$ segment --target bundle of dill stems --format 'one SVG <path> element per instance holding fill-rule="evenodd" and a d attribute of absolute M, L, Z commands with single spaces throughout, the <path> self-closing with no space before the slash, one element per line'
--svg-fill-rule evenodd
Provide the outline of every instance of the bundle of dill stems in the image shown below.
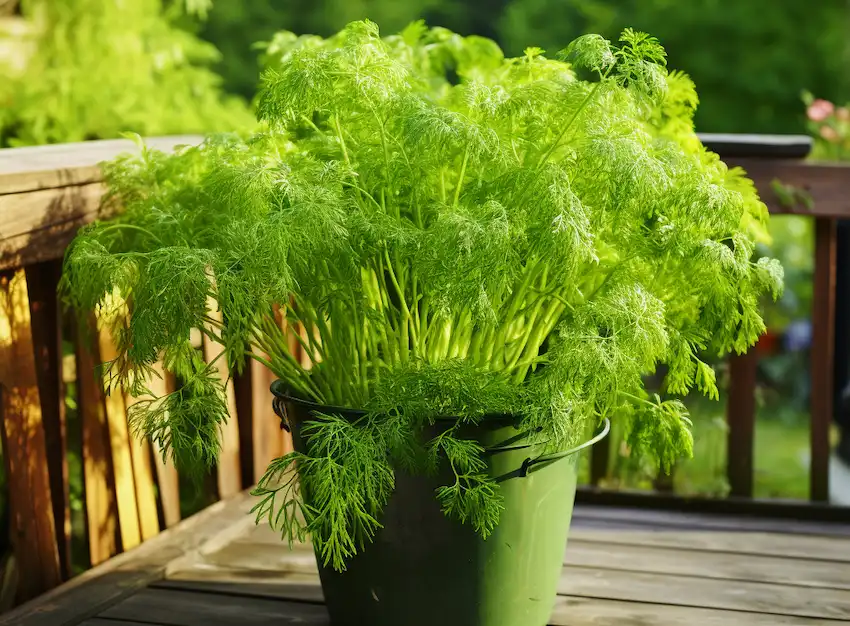
<path fill-rule="evenodd" d="M 362 20 L 328 39 L 281 32 L 270 44 L 257 106 L 262 132 L 210 136 L 201 144 L 169 155 L 146 149 L 105 166 L 110 200 L 122 206 L 117 216 L 83 229 L 67 252 L 62 288 L 70 304 L 108 319 L 120 356 L 103 366 L 111 383 L 141 397 L 158 361 L 180 378 L 180 388 L 164 397 L 139 401 L 129 413 L 137 434 L 153 438 L 183 469 L 214 464 L 227 408 L 217 366 L 239 370 L 246 357 L 263 361 L 297 398 L 367 411 L 355 422 L 329 411 L 309 423 L 309 447 L 273 461 L 258 488 L 258 512 L 290 539 L 309 534 L 324 562 L 338 569 L 374 536 L 398 470 L 422 474 L 447 465 L 454 479 L 435 492 L 444 512 L 486 536 L 497 525 L 502 507 L 499 487 L 487 472 L 482 447 L 450 428 L 430 439 L 422 434 L 436 417 L 455 416 L 457 427 L 507 413 L 554 451 L 575 445 L 606 416 L 626 421 L 631 452 L 651 456 L 663 469 L 693 450 L 687 411 L 679 398 L 694 388 L 716 398 L 715 372 L 700 356 L 747 350 L 764 330 L 758 301 L 782 290 L 782 268 L 775 260 L 751 258 L 768 216 L 750 181 L 701 147 L 692 127 L 697 95 L 687 75 L 667 71 L 663 48 L 647 34 L 626 30 L 617 45 L 595 35 L 583 36 L 556 55 L 531 47 L 520 58 L 506 58 L 491 40 L 413 24 L 397 36 L 381 37 L 375 24 Z M 189 342 L 192 329 L 201 329 L 224 346 L 220 359 L 206 363 Z M 643 378 L 662 364 L 667 368 L 663 397 L 646 392 Z M 313 361 L 305 367 L 290 349 L 294 341 Z"/>

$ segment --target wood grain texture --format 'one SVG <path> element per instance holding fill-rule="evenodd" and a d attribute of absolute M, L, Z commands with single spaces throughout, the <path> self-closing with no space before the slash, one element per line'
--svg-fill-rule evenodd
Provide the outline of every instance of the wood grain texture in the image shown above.
<path fill-rule="evenodd" d="M 800 554 L 785 557 L 775 545 L 790 540 L 781 536 L 762 534 L 750 537 L 743 533 L 716 535 L 717 541 L 707 547 L 724 549 L 708 549 L 697 541 L 695 549 L 691 547 L 690 535 L 673 532 L 659 533 L 628 532 L 621 535 L 586 531 L 572 531 L 564 563 L 576 566 L 732 580 L 758 581 L 808 587 L 817 587 L 850 590 L 850 561 L 826 560 L 817 557 L 817 550 L 808 558 L 801 558 Z M 216 549 L 204 552 L 202 560 L 192 564 L 193 571 L 172 571 L 172 577 L 190 578 L 209 566 L 253 568 L 271 559 L 272 567 L 284 572 L 308 573 L 314 571 L 312 551 L 309 546 L 298 546 L 290 553 L 278 534 L 265 524 L 248 528 L 234 540 Z M 763 542 L 769 539 L 774 547 L 765 554 L 737 552 L 741 542 L 754 538 Z M 850 556 L 850 542 L 827 540 L 836 555 Z M 267 553 L 263 561 L 252 564 L 248 556 L 253 551 Z M 804 551 L 811 543 L 800 546 Z M 727 545 L 730 536 L 736 540 Z"/>
<path fill-rule="evenodd" d="M 131 446 L 124 394 L 118 389 L 114 389 L 108 394 L 104 394 L 104 402 L 111 454 L 119 518 L 120 539 L 123 550 L 128 550 L 138 545 L 141 541 L 141 533 Z M 117 357 L 117 349 L 108 330 L 103 329 L 98 332 L 100 356 L 103 362 L 109 362 Z"/>
<path fill-rule="evenodd" d="M 224 347 L 205 334 L 203 338 L 203 348 L 205 360 L 209 363 L 215 362 L 218 374 L 225 389 L 229 417 L 227 421 L 221 428 L 221 448 L 217 465 L 217 480 L 219 497 L 223 499 L 233 495 L 242 490 L 239 426 L 234 386 L 224 356 L 220 356 Z M 220 323 L 221 319 L 221 314 L 211 300 L 209 316 Z M 211 325 L 208 332 L 215 334 L 215 330 Z"/>
<path fill-rule="evenodd" d="M 160 531 L 152 453 L 150 444 L 147 439 L 139 439 L 130 433 L 130 442 L 137 507 L 139 518 L 139 526 L 142 542 L 155 536 Z"/>
<path fill-rule="evenodd" d="M 753 614 L 736 611 L 695 608 L 640 602 L 590 599 L 571 596 L 557 596 L 549 626 L 816 626 L 837 624 L 834 620 L 776 615 Z M 239 581 L 235 582 L 180 580 L 170 580 L 153 583 L 153 588 L 195 591 L 212 594 L 236 594 L 259 598 L 279 599 L 312 603 L 323 601 L 323 594 L 317 578 L 313 576 L 311 582 L 286 578 L 272 583 Z"/>
<path fill-rule="evenodd" d="M 754 451 L 758 354 L 754 348 L 744 355 L 732 355 L 729 359 L 729 389 L 726 414 L 728 426 L 727 441 L 727 475 L 732 496 L 752 498 L 754 475 Z"/>
<path fill-rule="evenodd" d="M 675 606 L 642 602 L 630 602 L 581 598 L 566 596 L 561 596 L 557 599 L 553 615 L 549 622 L 550 626 L 836 626 L 836 621 L 791 616 L 758 614 L 744 612 Z"/>
<path fill-rule="evenodd" d="M 616 522 L 623 522 L 634 530 L 642 528 L 654 531 L 664 531 L 670 529 L 677 529 L 687 532 L 706 530 L 716 530 L 743 533 L 751 532 L 830 537 L 834 536 L 843 539 L 850 539 L 850 516 L 847 509 L 835 507 L 838 514 L 844 514 L 843 518 L 837 516 L 836 521 L 827 522 L 811 521 L 804 519 L 776 519 L 772 517 L 747 514 L 738 514 L 734 507 L 730 507 L 722 500 L 717 500 L 719 507 L 725 508 L 725 513 L 696 511 L 658 510 L 644 504 L 641 498 L 637 498 L 638 506 L 628 507 L 603 506 L 581 503 L 574 510 L 573 523 L 579 522 L 598 523 L 607 525 Z M 797 538 L 788 538 L 793 542 Z"/>
<path fill-rule="evenodd" d="M 816 219 L 815 224 L 815 256 L 812 321 L 811 373 L 810 480 L 810 500 L 825 502 L 829 500 L 829 462 L 830 452 L 829 431 L 833 421 L 835 337 L 835 307 L 837 271 L 837 226 L 834 220 Z M 846 194 L 845 201 L 850 205 L 850 194 Z"/>
<path fill-rule="evenodd" d="M 217 595 L 177 590 L 147 589 L 128 598 L 119 604 L 101 613 L 99 617 L 137 621 L 140 616 L 149 623 L 155 624 L 160 623 L 172 626 L 196 626 L 201 623 L 207 626 L 266 626 L 270 624 L 296 624 L 306 626 L 330 626 L 325 607 L 321 605 L 248 597 L 236 595 Z"/>
<path fill-rule="evenodd" d="M 243 373 L 234 377 L 237 412 L 240 429 L 240 443 L 242 463 L 243 488 L 259 482 L 270 462 L 284 453 L 284 440 L 281 434 L 280 421 L 274 413 L 271 402 L 272 396 L 269 388 L 275 377 L 264 364 L 250 359 L 246 364 Z"/>
<path fill-rule="evenodd" d="M 241 493 L 229 500 L 216 503 L 194 516 L 183 521 L 130 551 L 125 552 L 78 576 L 56 589 L 5 614 L 0 614 L 0 626 L 53 626 L 79 623 L 94 616 L 151 583 L 162 578 L 168 564 L 194 552 L 234 524 L 243 522 L 254 501 L 247 493 Z"/>
<path fill-rule="evenodd" d="M 79 338 L 75 338 L 79 412 L 82 430 L 82 448 L 84 495 L 88 544 L 91 563 L 95 567 L 117 553 L 120 540 L 118 528 L 118 511 L 108 425 L 100 381 L 96 378 L 95 367 L 100 361 L 99 350 L 96 344 L 88 346 Z"/>
<path fill-rule="evenodd" d="M 20 194 L 0 195 L 0 269 L 19 267 L 36 262 L 62 258 L 66 246 L 71 240 L 79 227 L 107 214 L 101 211 L 101 202 L 103 187 L 99 182 L 90 184 L 50 189 Z"/>
<path fill-rule="evenodd" d="M 663 605 L 836 620 L 850 620 L 850 590 L 782 584 L 757 581 L 650 572 L 633 569 L 617 569 L 611 566 L 628 557 L 611 550 L 607 555 L 608 565 L 603 568 L 565 565 L 558 587 L 558 594 L 593 599 L 659 604 Z M 303 583 L 305 575 L 318 576 L 315 561 L 311 553 L 288 552 L 284 549 L 276 552 L 256 544 L 251 546 L 244 544 L 230 546 L 212 556 L 209 561 L 192 569 L 171 574 L 170 578 L 229 581 L 237 594 L 242 584 L 260 581 L 288 584 L 295 582 Z"/>
<path fill-rule="evenodd" d="M 61 273 L 61 263 L 56 260 L 29 266 L 25 270 L 32 326 L 32 337 L 45 443 L 52 504 L 59 558 L 63 579 L 70 578 L 72 572 L 70 555 L 71 529 L 71 520 L 67 458 L 66 454 L 67 442 L 65 416 L 65 391 L 63 377 L 62 336 L 60 306 L 58 300 L 57 290 Z"/>
<path fill-rule="evenodd" d="M 755 555 L 772 556 L 840 563 L 850 563 L 850 542 L 837 538 L 796 536 L 755 532 L 707 531 L 674 531 L 662 529 L 656 532 L 624 530 L 622 526 L 611 530 L 581 530 L 570 534 L 573 538 L 604 543 L 613 546 L 632 545 L 653 546 L 705 552 L 721 552 L 738 555 L 742 558 Z"/>
<path fill-rule="evenodd" d="M 648 626 L 721 625 L 747 626 L 832 624 L 850 621 L 850 562 L 842 560 L 849 542 L 843 538 L 718 531 L 690 534 L 671 521 L 672 528 L 658 531 L 577 531 L 572 534 L 551 626 L 602 625 Z M 95 576 L 91 581 L 73 581 L 31 605 L 25 620 L 5 621 L 0 616 L 0 625 L 45 626 L 60 623 L 79 623 L 55 618 L 130 620 L 146 624 L 291 623 L 309 624 L 324 618 L 315 560 L 309 546 L 300 545 L 290 552 L 268 528 L 256 527 L 246 513 L 253 501 L 245 496 L 237 500 L 219 503 L 200 515 L 207 520 L 199 526 L 180 525 L 103 565 L 119 562 L 121 572 Z M 745 550 L 752 543 L 763 553 L 753 556 Z M 51 611 L 54 621 L 43 621 L 42 610 Z M 833 559 L 823 559 L 828 545 L 832 547 Z M 800 554 L 786 558 L 774 555 L 789 552 Z M 166 553 L 180 546 L 170 558 Z M 145 584 L 149 589 L 135 594 Z M 72 610 L 71 601 L 81 604 Z"/>
<path fill-rule="evenodd" d="M 813 562 L 809 568 L 806 560 L 771 558 L 743 558 L 729 554 L 706 555 L 680 547 L 668 550 L 645 546 L 617 546 L 588 542 L 567 548 L 567 560 L 558 589 L 559 594 L 611 600 L 640 602 L 712 609 L 751 612 L 837 620 L 850 620 L 850 564 Z M 170 571 L 169 578 L 238 581 L 278 581 L 293 582 L 293 576 L 317 575 L 315 558 L 309 549 L 303 546 L 291 551 L 278 541 L 278 548 L 272 548 L 271 532 L 266 526 L 249 532 L 249 537 L 265 534 L 267 539 L 263 541 L 237 539 L 207 553 L 184 568 Z M 799 582 L 809 576 L 808 585 Z"/>
<path fill-rule="evenodd" d="M 577 567 L 620 570 L 734 581 L 757 581 L 802 587 L 814 587 L 831 589 L 850 590 L 850 563 L 842 563 L 758 555 L 740 555 L 727 552 L 692 551 L 680 546 L 666 548 L 653 546 L 629 545 L 612 545 L 608 543 L 575 539 L 570 541 L 566 552 L 565 563 Z"/>
<path fill-rule="evenodd" d="M 0 384 L 2 423 L 0 430 L 7 481 L 11 540 L 19 573 L 17 598 L 24 601 L 57 586 L 62 580 L 51 497 L 46 450 L 31 328 L 31 320 L 26 279 L 23 271 L 0 276 Z"/>
<path fill-rule="evenodd" d="M 0 150 L 0 195 L 17 193 L 98 182 L 102 179 L 99 164 L 124 153 L 138 153 L 136 145 L 131 140 L 119 139 L 6 149 Z M 146 138 L 147 145 L 152 148 L 169 151 L 180 145 L 190 145 L 199 143 L 202 137 L 195 135 Z"/>
<path fill-rule="evenodd" d="M 156 474 L 160 505 L 162 510 L 164 527 L 168 528 L 178 523 L 181 518 L 179 488 L 179 479 L 177 470 L 169 456 L 163 459 L 162 449 L 154 442 L 153 461 Z M 147 383 L 148 388 L 155 397 L 162 397 L 175 390 L 176 384 L 173 375 L 164 371 L 161 362 L 154 365 L 155 374 Z"/>
<path fill-rule="evenodd" d="M 809 161 L 743 158 L 726 160 L 730 166 L 741 166 L 756 185 L 761 198 L 773 214 L 798 214 L 834 218 L 850 218 L 850 198 L 847 193 L 850 183 L 850 166 L 845 163 L 821 163 Z M 779 181 L 783 184 L 792 186 L 808 194 L 813 202 L 812 210 L 803 207 L 784 207 L 773 189 L 773 181 Z"/>
<path fill-rule="evenodd" d="M 9 149 L 0 150 L 0 269 L 19 267 L 41 261 L 59 259 L 79 227 L 109 213 L 109 209 L 100 206 L 104 190 L 99 163 L 125 153 L 139 152 L 134 144 L 127 140 L 108 140 L 82 143 Z M 152 147 L 169 151 L 179 145 L 199 143 L 201 138 L 197 136 L 151 138 L 148 143 Z"/>

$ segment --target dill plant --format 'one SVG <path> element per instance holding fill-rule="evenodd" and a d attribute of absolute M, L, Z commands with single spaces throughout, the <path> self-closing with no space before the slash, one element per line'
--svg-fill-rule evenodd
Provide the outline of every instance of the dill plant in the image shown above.
<path fill-rule="evenodd" d="M 214 371 L 220 363 L 238 371 L 246 357 L 259 359 L 284 381 L 293 395 L 321 404 L 362 409 L 365 416 L 354 421 L 328 410 L 303 426 L 306 448 L 273 461 L 257 489 L 257 513 L 290 538 L 310 535 L 325 564 L 339 569 L 374 536 L 397 471 L 428 473 L 446 467 L 453 478 L 435 493 L 446 514 L 487 535 L 499 521 L 501 500 L 478 443 L 462 436 L 462 426 L 510 414 L 554 450 L 567 450 L 607 415 L 625 420 L 632 450 L 652 456 L 663 469 L 693 450 L 688 415 L 680 399 L 694 387 L 716 399 L 715 373 L 699 354 L 747 350 L 764 329 L 758 300 L 781 292 L 782 268 L 772 259 L 751 260 L 755 238 L 768 216 L 750 181 L 699 145 L 691 120 L 698 99 L 687 76 L 666 71 L 664 51 L 654 38 L 627 29 L 617 46 L 594 34 L 580 38 L 553 59 L 534 47 L 518 58 L 505 58 L 493 42 L 414 24 L 398 35 L 381 39 L 375 25 L 363 20 L 326 39 L 282 33 L 269 46 L 258 109 L 264 132 L 246 137 L 219 135 L 169 156 L 152 150 L 106 165 L 111 199 L 123 208 L 115 218 L 83 229 L 66 254 L 63 287 L 71 304 L 110 318 L 120 357 L 104 366 L 110 380 L 140 395 L 157 359 L 186 382 L 173 394 L 134 405 L 130 416 L 136 432 L 154 438 L 182 467 L 215 462 L 218 425 L 227 417 L 222 387 Z M 197 327 L 224 346 L 220 359 L 206 364 L 192 349 L 188 336 Z M 668 367 L 664 398 L 646 393 L 642 379 L 663 363 Z M 294 341 L 312 358 L 307 368 L 292 354 Z M 451 417 L 435 435 L 425 436 L 438 417 Z"/>

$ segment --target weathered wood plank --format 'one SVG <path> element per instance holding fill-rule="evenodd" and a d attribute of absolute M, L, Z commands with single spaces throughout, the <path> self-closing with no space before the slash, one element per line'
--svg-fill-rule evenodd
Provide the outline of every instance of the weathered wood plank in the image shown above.
<path fill-rule="evenodd" d="M 217 478 L 219 497 L 226 498 L 240 491 L 242 487 L 239 428 L 234 385 L 228 369 L 226 360 L 221 354 L 224 348 L 220 343 L 212 340 L 206 333 L 203 338 L 203 351 L 207 363 L 215 363 L 220 378 L 225 388 L 228 408 L 229 418 L 221 428 L 221 448 L 217 465 Z M 215 303 L 211 301 L 209 315 L 216 322 L 221 323 L 221 312 L 217 310 Z M 211 325 L 208 329 L 209 333 L 216 335 L 216 329 Z"/>
<path fill-rule="evenodd" d="M 272 396 L 269 387 L 274 377 L 268 368 L 263 364 L 251 359 L 245 366 L 243 373 L 234 377 L 237 412 L 240 429 L 240 444 L 242 459 L 243 486 L 247 487 L 258 482 L 263 475 L 270 461 L 283 454 L 284 441 L 280 433 L 280 421 L 274 413 L 271 403 Z M 249 485 L 244 484 L 247 478 Z"/>
<path fill-rule="evenodd" d="M 229 595 L 218 595 L 176 590 L 148 589 L 136 594 L 100 614 L 103 618 L 123 619 L 137 621 L 141 615 L 148 623 L 163 623 L 172 626 L 195 626 L 200 623 L 209 626 L 231 626 L 236 623 L 242 626 L 266 626 L 271 623 L 278 624 L 295 624 L 325 626 L 330 625 L 325 607 L 321 605 Z"/>
<path fill-rule="evenodd" d="M 74 624 L 95 616 L 106 608 L 162 577 L 168 564 L 193 552 L 234 524 L 243 521 L 255 500 L 246 493 L 242 493 L 229 500 L 216 503 L 194 516 L 183 521 L 130 551 L 118 555 L 104 563 L 74 578 L 60 587 L 6 614 L 0 615 L 0 626 L 56 626 L 60 624 Z"/>
<path fill-rule="evenodd" d="M 819 560 L 827 562 L 850 563 L 850 550 L 846 541 L 837 539 L 791 535 L 786 536 L 773 534 L 753 532 L 701 532 L 697 531 L 653 532 L 628 530 L 621 526 L 610 530 L 593 530 L 583 529 L 571 533 L 572 539 L 605 543 L 612 546 L 628 545 L 636 545 L 687 549 L 704 552 L 722 552 L 739 555 L 743 557 L 753 555 L 777 556 L 810 560 Z"/>
<path fill-rule="evenodd" d="M 128 431 L 129 435 L 132 464 L 141 539 L 143 541 L 147 540 L 156 535 L 160 530 L 154 477 L 153 460 L 150 443 L 147 439 L 138 437 L 133 432 Z M 125 393 L 125 422 L 127 418 L 127 412 L 132 405 L 139 400 Z"/>
<path fill-rule="evenodd" d="M 95 367 L 100 362 L 99 351 L 96 345 L 86 346 L 79 336 L 75 341 L 79 412 L 82 430 L 82 452 L 87 534 L 91 564 L 95 566 L 107 560 L 118 552 L 118 512 L 106 411 L 100 381 L 96 378 Z"/>
<path fill-rule="evenodd" d="M 758 353 L 754 349 L 743 355 L 732 355 L 729 359 L 729 390 L 726 411 L 726 417 L 728 425 L 727 442 L 727 474 L 731 495 L 741 497 L 753 497 L 755 419 L 756 413 L 756 391 L 758 360 Z"/>
<path fill-rule="evenodd" d="M 836 621 L 788 616 L 673 606 L 662 604 L 591 599 L 559 596 L 549 626 L 834 626 Z"/>
<path fill-rule="evenodd" d="M 159 516 L 157 507 L 152 458 L 150 443 L 145 439 L 139 439 L 131 434 L 130 439 L 133 471 L 140 531 L 142 541 L 146 541 L 159 533 Z"/>
<path fill-rule="evenodd" d="M 158 444 L 154 444 L 154 465 L 156 472 L 160 503 L 162 508 L 164 525 L 167 529 L 179 522 L 181 518 L 179 490 L 179 479 L 177 470 L 170 458 L 163 459 L 162 451 Z M 161 363 L 156 363 L 154 369 L 158 376 L 154 376 L 148 382 L 148 388 L 155 397 L 162 397 L 175 390 L 176 386 L 173 375 L 164 371 Z"/>
<path fill-rule="evenodd" d="M 850 590 L 850 563 L 750 554 L 743 558 L 737 553 L 690 549 L 687 534 L 670 546 L 660 546 L 610 542 L 606 539 L 585 539 L 585 534 L 576 532 L 571 538 L 566 551 L 565 564 L 577 566 L 720 579 L 758 581 L 794 585 Z M 256 551 L 266 554 L 263 558 L 272 560 L 273 567 L 283 572 L 314 572 L 314 558 L 309 545 L 298 545 L 290 552 L 278 533 L 269 528 L 267 524 L 256 526 L 249 526 L 230 543 L 222 545 L 216 550 L 204 552 L 202 561 L 192 571 L 175 569 L 169 576 L 184 578 L 196 576 L 199 570 L 210 566 L 259 567 L 261 562 L 252 565 L 249 555 Z"/>
<path fill-rule="evenodd" d="M 565 558 L 566 564 L 578 567 L 642 572 L 737 581 L 757 581 L 806 587 L 815 587 L 850 590 L 850 563 L 842 563 L 752 555 L 743 558 L 739 555 L 721 552 L 692 551 L 682 547 L 665 548 L 650 546 L 612 545 L 606 542 L 594 542 L 574 539 L 569 541 Z"/>
<path fill-rule="evenodd" d="M 826 537 L 803 535 L 784 535 L 776 533 L 757 532 L 754 527 L 745 524 L 761 521 L 748 519 L 741 522 L 743 528 L 737 532 L 729 531 L 729 526 L 719 526 L 715 532 L 671 525 L 679 517 L 685 517 L 688 524 L 693 524 L 692 515 L 678 515 L 664 514 L 663 519 L 668 520 L 671 526 L 655 525 L 642 530 L 640 522 L 648 523 L 655 519 L 658 511 L 644 519 L 645 511 L 634 511 L 633 516 L 639 524 L 628 525 L 627 510 L 602 508 L 593 511 L 592 526 L 578 526 L 574 518 L 569 540 L 612 546 L 640 546 L 666 548 L 700 552 L 718 552 L 732 554 L 778 557 L 840 563 L 850 563 L 850 539 L 843 537 Z M 268 546 L 281 545 L 281 538 L 265 524 L 247 529 L 244 535 L 236 539 L 237 543 L 262 543 Z M 611 528 L 605 528 L 605 512 L 612 515 Z M 705 516 L 709 523 L 721 524 L 725 521 Z"/>
<path fill-rule="evenodd" d="M 642 508 L 603 506 L 580 504 L 574 508 L 573 522 L 604 523 L 623 522 L 636 530 L 644 527 L 648 530 L 662 530 L 675 528 L 687 531 L 712 530 L 721 530 L 739 532 L 749 531 L 829 537 L 850 540 L 850 514 L 843 523 L 827 522 L 811 522 L 800 520 L 774 519 L 769 517 L 740 515 L 654 510 L 650 508 Z"/>
<path fill-rule="evenodd" d="M 20 269 L 17 273 L 0 275 L 0 383 L 2 427 L 0 431 L 8 488 L 11 539 L 19 572 L 17 598 L 25 601 L 59 584 L 62 578 L 56 539 L 41 408 L 37 378 L 26 277 Z"/>
<path fill-rule="evenodd" d="M 104 400 L 109 437 L 119 518 L 121 544 L 124 550 L 132 549 L 141 542 L 141 534 L 136 496 L 136 490 L 129 431 L 127 422 L 125 398 L 120 389 L 112 389 L 110 394 L 104 396 Z M 98 335 L 100 357 L 104 363 L 114 360 L 119 355 L 108 329 L 100 329 Z"/>
<path fill-rule="evenodd" d="M 677 606 L 753 612 L 758 613 L 850 621 L 850 591 L 799 587 L 756 582 L 738 581 L 733 584 L 723 580 L 682 578 L 670 575 L 565 567 L 558 588 L 558 594 L 600 599 L 665 604 Z"/>
<path fill-rule="evenodd" d="M 64 392 L 61 317 L 57 291 L 61 272 L 61 262 L 52 261 L 28 266 L 25 271 L 29 299 L 36 370 L 45 441 L 52 505 L 61 571 L 64 579 L 71 578 L 70 546 L 71 536 L 71 524 L 68 469 L 66 451 L 65 396 Z"/>
<path fill-rule="evenodd" d="M 756 185 L 761 199 L 768 207 L 771 213 L 782 214 L 789 214 L 793 213 L 820 217 L 845 218 L 850 217 L 850 204 L 847 193 L 847 182 L 850 178 L 850 168 L 844 163 L 822 163 L 789 159 L 785 160 L 744 158 L 726 160 L 730 166 L 741 166 Z M 792 186 L 807 193 L 814 203 L 811 210 L 801 207 L 790 208 L 783 205 L 773 188 L 774 181 L 779 181 L 783 184 Z"/>
<path fill-rule="evenodd" d="M 830 428 L 833 422 L 833 412 L 835 341 L 835 308 L 837 273 L 837 227 L 836 220 L 815 219 L 815 259 L 812 314 L 811 377 L 810 474 L 810 500 L 827 502 L 829 497 Z M 850 195 L 845 191 L 844 198 L 845 204 L 850 205 Z"/>
<path fill-rule="evenodd" d="M 137 153 L 137 147 L 131 140 L 119 139 L 16 148 L 0 150 L 0 195 L 17 193 L 98 182 L 102 179 L 99 163 L 110 160 L 123 153 Z M 197 144 L 202 138 L 196 135 L 184 135 L 152 138 L 146 139 L 147 145 L 156 149 L 169 151 L 180 145 Z"/>
<path fill-rule="evenodd" d="M 670 551 L 665 555 L 656 555 L 657 549 L 625 549 L 598 544 L 566 553 L 568 561 L 590 555 L 596 562 L 565 566 L 558 593 L 582 597 L 767 613 L 827 619 L 850 619 L 850 591 L 846 587 L 850 580 L 850 566 L 833 564 L 834 578 L 820 569 L 821 585 L 809 586 L 793 583 L 796 561 L 773 559 L 773 573 L 769 559 L 762 559 L 760 565 L 752 559 L 717 558 L 706 564 L 699 553 Z M 224 576 L 228 581 L 288 578 L 295 574 L 317 574 L 316 563 L 312 553 L 303 548 L 290 551 L 282 544 L 279 549 L 270 549 L 268 542 L 251 542 L 235 540 L 206 555 L 194 564 L 188 562 L 184 569 L 170 572 L 168 577 L 185 579 L 196 577 L 211 580 Z M 842 578 L 846 581 L 844 588 L 834 588 L 831 583 Z M 777 576 L 785 577 L 781 582 L 768 582 Z M 642 556 L 647 562 L 637 563 L 636 556 Z"/>
<path fill-rule="evenodd" d="M 101 617 L 93 617 L 92 619 L 88 619 L 79 626 L 127 626 L 126 620 L 120 619 L 105 619 Z M 136 624 L 143 624 L 146 622 L 138 622 L 137 620 Z M 154 626 L 168 626 L 164 624 Z"/>
<path fill-rule="evenodd" d="M 744 612 L 672 606 L 665 604 L 590 599 L 568 596 L 558 596 L 550 622 L 550 626 L 783 626 L 815 626 L 836 624 L 835 620 L 827 620 L 787 616 L 756 614 Z M 245 596 L 315 603 L 324 599 L 317 577 L 313 576 L 311 582 L 303 581 L 287 577 L 275 583 L 261 582 L 231 582 L 180 580 L 170 580 L 154 583 L 152 587 L 164 589 L 178 589 L 208 593 L 236 594 Z"/>
<path fill-rule="evenodd" d="M 42 261 L 62 258 L 66 246 L 71 240 L 79 227 L 100 217 L 101 198 L 103 194 L 103 187 L 99 182 L 90 184 L 38 191 L 20 194 L 0 195 L 0 269 L 14 268 Z"/>
<path fill-rule="evenodd" d="M 682 577 L 678 575 L 565 566 L 558 588 L 558 594 L 596 599 L 661 604 L 676 606 L 782 615 L 837 620 L 850 620 L 850 591 L 825 588 L 796 586 L 740 580 Z M 293 575 L 317 574 L 315 561 L 310 554 L 289 554 L 282 550 L 277 554 L 263 546 L 241 544 L 238 548 L 231 546 L 225 551 L 228 562 L 198 565 L 190 575 L 188 571 L 172 575 L 184 580 L 197 576 L 203 580 L 224 580 L 234 583 L 264 581 L 290 581 Z M 613 561 L 619 557 L 613 552 L 608 557 Z M 216 560 L 223 554 L 213 555 Z"/>

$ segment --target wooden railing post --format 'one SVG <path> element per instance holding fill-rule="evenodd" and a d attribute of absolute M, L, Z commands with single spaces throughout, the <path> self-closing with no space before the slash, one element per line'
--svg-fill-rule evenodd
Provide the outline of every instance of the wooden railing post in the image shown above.
<path fill-rule="evenodd" d="M 71 531 L 66 436 L 64 386 L 62 375 L 62 347 L 61 318 L 57 293 L 57 289 L 61 273 L 61 261 L 48 261 L 28 266 L 25 271 L 29 299 L 36 370 L 41 408 L 54 519 L 60 563 L 64 579 L 71 577 L 70 547 Z"/>
<path fill-rule="evenodd" d="M 742 355 L 730 355 L 729 360 L 729 392 L 727 408 L 728 431 L 727 436 L 727 473 L 731 496 L 751 498 L 753 493 L 754 465 L 755 398 L 758 358 L 755 348 Z"/>
<path fill-rule="evenodd" d="M 829 458 L 830 454 L 829 433 L 833 416 L 834 372 L 835 300 L 837 268 L 836 264 L 837 236 L 836 221 L 831 218 L 820 217 L 815 219 L 815 261 L 813 294 L 811 368 L 811 387 L 810 498 L 814 501 L 829 501 Z"/>
<path fill-rule="evenodd" d="M 0 275 L 0 397 L 0 430 L 8 485 L 11 540 L 19 573 L 17 596 L 18 600 L 27 600 L 58 585 L 62 580 L 50 492 L 44 431 L 37 378 L 26 280 L 23 270 Z"/>

